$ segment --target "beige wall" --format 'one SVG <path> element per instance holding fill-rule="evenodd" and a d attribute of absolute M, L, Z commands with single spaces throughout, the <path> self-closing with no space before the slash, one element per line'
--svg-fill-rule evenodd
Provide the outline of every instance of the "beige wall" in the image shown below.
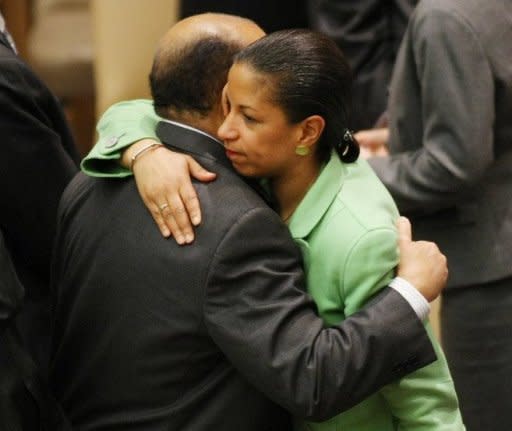
<path fill-rule="evenodd" d="M 176 22 L 178 15 L 178 0 L 92 0 L 93 41 L 95 49 L 96 111 L 97 115 L 101 115 L 110 105 L 118 101 L 149 96 L 148 76 L 156 44 L 159 39 L 172 24 Z"/>

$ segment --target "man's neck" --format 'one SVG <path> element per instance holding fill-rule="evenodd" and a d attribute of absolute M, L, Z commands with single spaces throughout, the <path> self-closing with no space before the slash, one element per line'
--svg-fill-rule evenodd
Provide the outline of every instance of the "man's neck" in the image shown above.
<path fill-rule="evenodd" d="M 218 116 L 212 113 L 206 116 L 203 116 L 196 113 L 191 113 L 185 112 L 178 115 L 173 115 L 168 117 L 167 119 L 199 130 L 213 137 L 218 140 L 217 135 L 217 131 L 223 119 L 219 119 Z"/>
<path fill-rule="evenodd" d="M 200 134 L 202 134 L 216 141 L 221 145 L 223 145 L 223 143 L 215 136 L 199 128 L 181 121 L 175 120 L 165 119 L 165 118 L 161 121 L 166 122 L 172 124 L 176 126 L 190 130 Z"/>

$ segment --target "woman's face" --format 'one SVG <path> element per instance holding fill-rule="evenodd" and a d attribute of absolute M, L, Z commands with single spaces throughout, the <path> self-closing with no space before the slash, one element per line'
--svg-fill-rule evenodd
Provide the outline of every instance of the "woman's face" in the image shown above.
<path fill-rule="evenodd" d="M 271 90 L 272 86 L 263 74 L 256 73 L 251 67 L 243 64 L 234 64 L 229 72 L 228 81 L 223 92 L 223 106 L 226 117 L 218 132 L 219 138 L 224 141 L 226 153 L 236 170 L 244 176 L 273 178 L 285 175 L 293 169 L 297 157 L 295 150 L 302 132 L 300 124 L 295 125 L 289 123 L 282 109 L 271 101 Z"/>

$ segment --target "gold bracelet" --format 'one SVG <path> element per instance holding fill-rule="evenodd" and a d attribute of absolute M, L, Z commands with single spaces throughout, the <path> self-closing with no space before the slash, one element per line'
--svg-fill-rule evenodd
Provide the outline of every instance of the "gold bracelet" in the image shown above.
<path fill-rule="evenodd" d="M 134 172 L 133 171 L 133 169 L 134 163 L 138 157 L 152 148 L 154 148 L 158 146 L 162 146 L 164 144 L 157 142 L 152 142 L 141 148 L 131 157 L 130 166 L 130 171 Z"/>

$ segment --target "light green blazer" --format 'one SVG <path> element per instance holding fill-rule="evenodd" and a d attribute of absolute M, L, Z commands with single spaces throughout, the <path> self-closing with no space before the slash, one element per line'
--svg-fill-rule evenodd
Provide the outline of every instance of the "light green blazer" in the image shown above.
<path fill-rule="evenodd" d="M 319 312 L 327 324 L 337 323 L 360 308 L 381 288 L 387 285 L 392 277 L 398 258 L 395 224 L 398 213 L 391 197 L 365 161 L 359 161 L 353 164 L 343 164 L 334 154 L 289 221 L 291 234 L 302 250 L 311 294 L 317 303 Z M 441 348 L 427 325 L 430 336 L 438 357 L 437 361 L 384 388 L 347 412 L 321 423 L 306 423 L 296 420 L 296 430 L 389 431 L 464 431 L 452 380 Z M 141 100 L 117 104 L 106 112 L 98 125 L 99 141 L 82 163 L 82 169 L 89 175 L 119 177 L 131 175 L 130 171 L 122 168 L 117 163 L 122 149 L 136 140 L 148 137 L 155 138 L 155 127 L 160 118 L 154 114 L 151 101 Z"/>
<path fill-rule="evenodd" d="M 335 324 L 360 309 L 379 289 L 388 284 L 398 261 L 396 222 L 398 212 L 390 195 L 364 159 L 352 164 L 344 164 L 334 154 L 289 221 L 290 233 L 302 249 L 310 294 L 314 297 L 320 314 L 327 324 Z M 384 388 L 350 410 L 322 423 L 303 423 L 296 421 L 296 430 L 393 431 L 397 430 L 434 431 L 459 431 L 464 430 L 452 379 L 443 353 L 428 324 L 427 328 L 438 357 L 437 361 Z"/>

